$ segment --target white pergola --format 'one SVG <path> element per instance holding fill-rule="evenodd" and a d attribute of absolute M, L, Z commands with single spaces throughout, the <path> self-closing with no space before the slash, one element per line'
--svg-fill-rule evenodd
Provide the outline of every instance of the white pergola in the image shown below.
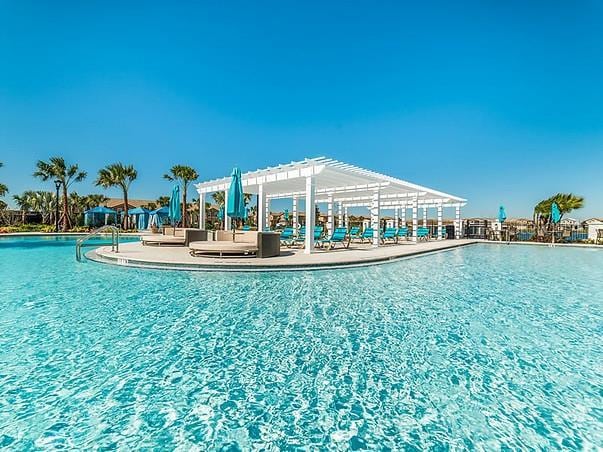
<path fill-rule="evenodd" d="M 389 176 L 325 157 L 318 157 L 244 173 L 241 178 L 245 193 L 258 194 L 258 230 L 262 230 L 266 227 L 269 216 L 270 199 L 291 198 L 293 202 L 292 217 L 294 225 L 298 223 L 298 200 L 304 199 L 306 224 L 315 225 L 315 204 L 326 203 L 328 208 L 327 230 L 330 235 L 335 230 L 335 205 L 337 209 L 337 226 L 348 226 L 348 209 L 354 207 L 369 207 L 371 216 L 371 225 L 374 231 L 373 246 L 379 246 L 379 229 L 382 209 L 394 209 L 396 226 L 400 218 L 405 222 L 407 210 L 411 209 L 412 221 L 412 240 L 417 242 L 418 209 L 422 209 L 424 226 L 426 226 L 428 209 L 433 208 L 437 210 L 438 239 L 442 239 L 442 212 L 445 207 L 455 208 L 455 230 L 456 238 L 460 238 L 461 221 L 460 210 L 466 203 L 465 199 Z M 224 190 L 226 205 L 231 176 L 196 184 L 200 205 L 200 225 L 205 225 L 205 194 Z M 314 238 L 309 227 L 305 237 L 305 253 L 311 253 L 314 248 Z M 230 229 L 230 222 L 225 214 L 225 229 Z"/>

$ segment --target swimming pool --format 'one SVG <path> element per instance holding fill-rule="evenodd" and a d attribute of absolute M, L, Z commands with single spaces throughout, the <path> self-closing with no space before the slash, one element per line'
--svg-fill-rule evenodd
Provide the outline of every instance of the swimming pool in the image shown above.
<path fill-rule="evenodd" d="M 0 445 L 20 449 L 63 446 L 72 448 L 105 447 L 223 448 L 236 449 L 306 446 L 312 448 L 499 448 L 586 448 L 603 446 L 602 411 L 603 254 L 602 250 L 521 246 L 476 245 L 374 267 L 332 271 L 230 274 L 147 270 L 74 262 L 74 241 L 1 238 L 0 253 Z"/>

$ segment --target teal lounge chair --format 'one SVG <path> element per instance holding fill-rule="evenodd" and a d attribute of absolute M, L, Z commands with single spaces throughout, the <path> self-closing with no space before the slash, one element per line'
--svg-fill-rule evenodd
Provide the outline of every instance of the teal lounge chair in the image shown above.
<path fill-rule="evenodd" d="M 420 240 L 428 241 L 429 239 L 429 228 L 425 227 L 418 227 L 417 232 L 417 239 Z"/>
<path fill-rule="evenodd" d="M 306 233 L 305 226 L 301 226 L 299 234 L 298 237 L 294 239 L 294 243 L 303 245 L 305 241 L 305 235 Z M 316 242 L 322 238 L 323 231 L 323 227 L 321 226 L 315 226 L 314 229 L 314 241 Z"/>
<path fill-rule="evenodd" d="M 281 231 L 280 237 L 280 241 L 281 245 L 285 245 L 285 246 L 289 247 L 293 245 L 294 237 L 294 229 L 291 227 L 287 227 Z"/>
<path fill-rule="evenodd" d="M 330 238 L 324 239 L 320 239 L 316 241 L 316 246 L 321 248 L 327 244 L 328 244 L 328 249 L 330 250 L 335 248 L 336 244 L 342 244 L 343 247 L 347 248 L 349 247 L 350 239 L 348 236 L 346 228 L 336 228 Z"/>
<path fill-rule="evenodd" d="M 369 228 L 371 227 L 365 229 L 360 237 L 361 244 L 362 243 L 366 240 L 372 243 L 374 232 L 373 228 Z"/>
<path fill-rule="evenodd" d="M 397 232 L 398 238 L 404 238 L 408 239 L 409 231 L 407 227 L 400 227 L 402 228 L 398 228 Z"/>
<path fill-rule="evenodd" d="M 323 226 L 315 226 L 314 229 L 314 240 L 317 241 L 321 239 L 323 234 Z"/>
<path fill-rule="evenodd" d="M 349 234 L 350 240 L 357 239 L 361 238 L 360 237 L 360 227 L 352 227 L 349 232 Z"/>
<path fill-rule="evenodd" d="M 250 231 L 251 229 L 252 228 L 248 225 L 244 225 L 242 229 L 244 231 Z"/>
<path fill-rule="evenodd" d="M 381 235 L 381 239 L 384 244 L 387 241 L 391 241 L 395 243 L 399 242 L 398 241 L 398 232 L 397 228 L 386 228 L 386 229 Z"/>

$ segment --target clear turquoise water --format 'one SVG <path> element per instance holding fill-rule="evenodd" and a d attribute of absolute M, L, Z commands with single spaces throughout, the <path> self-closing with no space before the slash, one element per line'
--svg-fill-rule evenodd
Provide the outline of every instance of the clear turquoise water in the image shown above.
<path fill-rule="evenodd" d="M 131 269 L 74 261 L 73 241 L 0 239 L 0 444 L 14 449 L 107 447 L 128 450 L 142 448 L 190 449 L 309 448 L 460 449 L 603 448 L 603 358 L 601 349 L 603 328 L 603 250 L 481 245 L 375 267 L 342 271 L 260 274 L 212 274 Z"/>

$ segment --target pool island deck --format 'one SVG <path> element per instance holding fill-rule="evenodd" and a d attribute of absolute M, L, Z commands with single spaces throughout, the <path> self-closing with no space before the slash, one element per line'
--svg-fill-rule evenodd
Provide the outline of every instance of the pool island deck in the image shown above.
<path fill-rule="evenodd" d="M 458 240 L 444 240 L 415 243 L 409 242 L 374 247 L 370 244 L 352 243 L 348 249 L 340 248 L 329 250 L 316 249 L 315 253 L 305 254 L 302 249 L 281 248 L 281 256 L 260 259 L 252 256 L 214 257 L 191 256 L 188 247 L 170 246 L 159 247 L 155 246 L 144 246 L 139 242 L 124 243 L 120 244 L 118 253 L 112 252 L 110 246 L 104 246 L 87 252 L 86 257 L 93 261 L 123 266 L 183 270 L 214 271 L 269 271 L 320 270 L 371 265 L 409 257 L 461 247 L 479 242 L 478 240 L 460 239 Z"/>

